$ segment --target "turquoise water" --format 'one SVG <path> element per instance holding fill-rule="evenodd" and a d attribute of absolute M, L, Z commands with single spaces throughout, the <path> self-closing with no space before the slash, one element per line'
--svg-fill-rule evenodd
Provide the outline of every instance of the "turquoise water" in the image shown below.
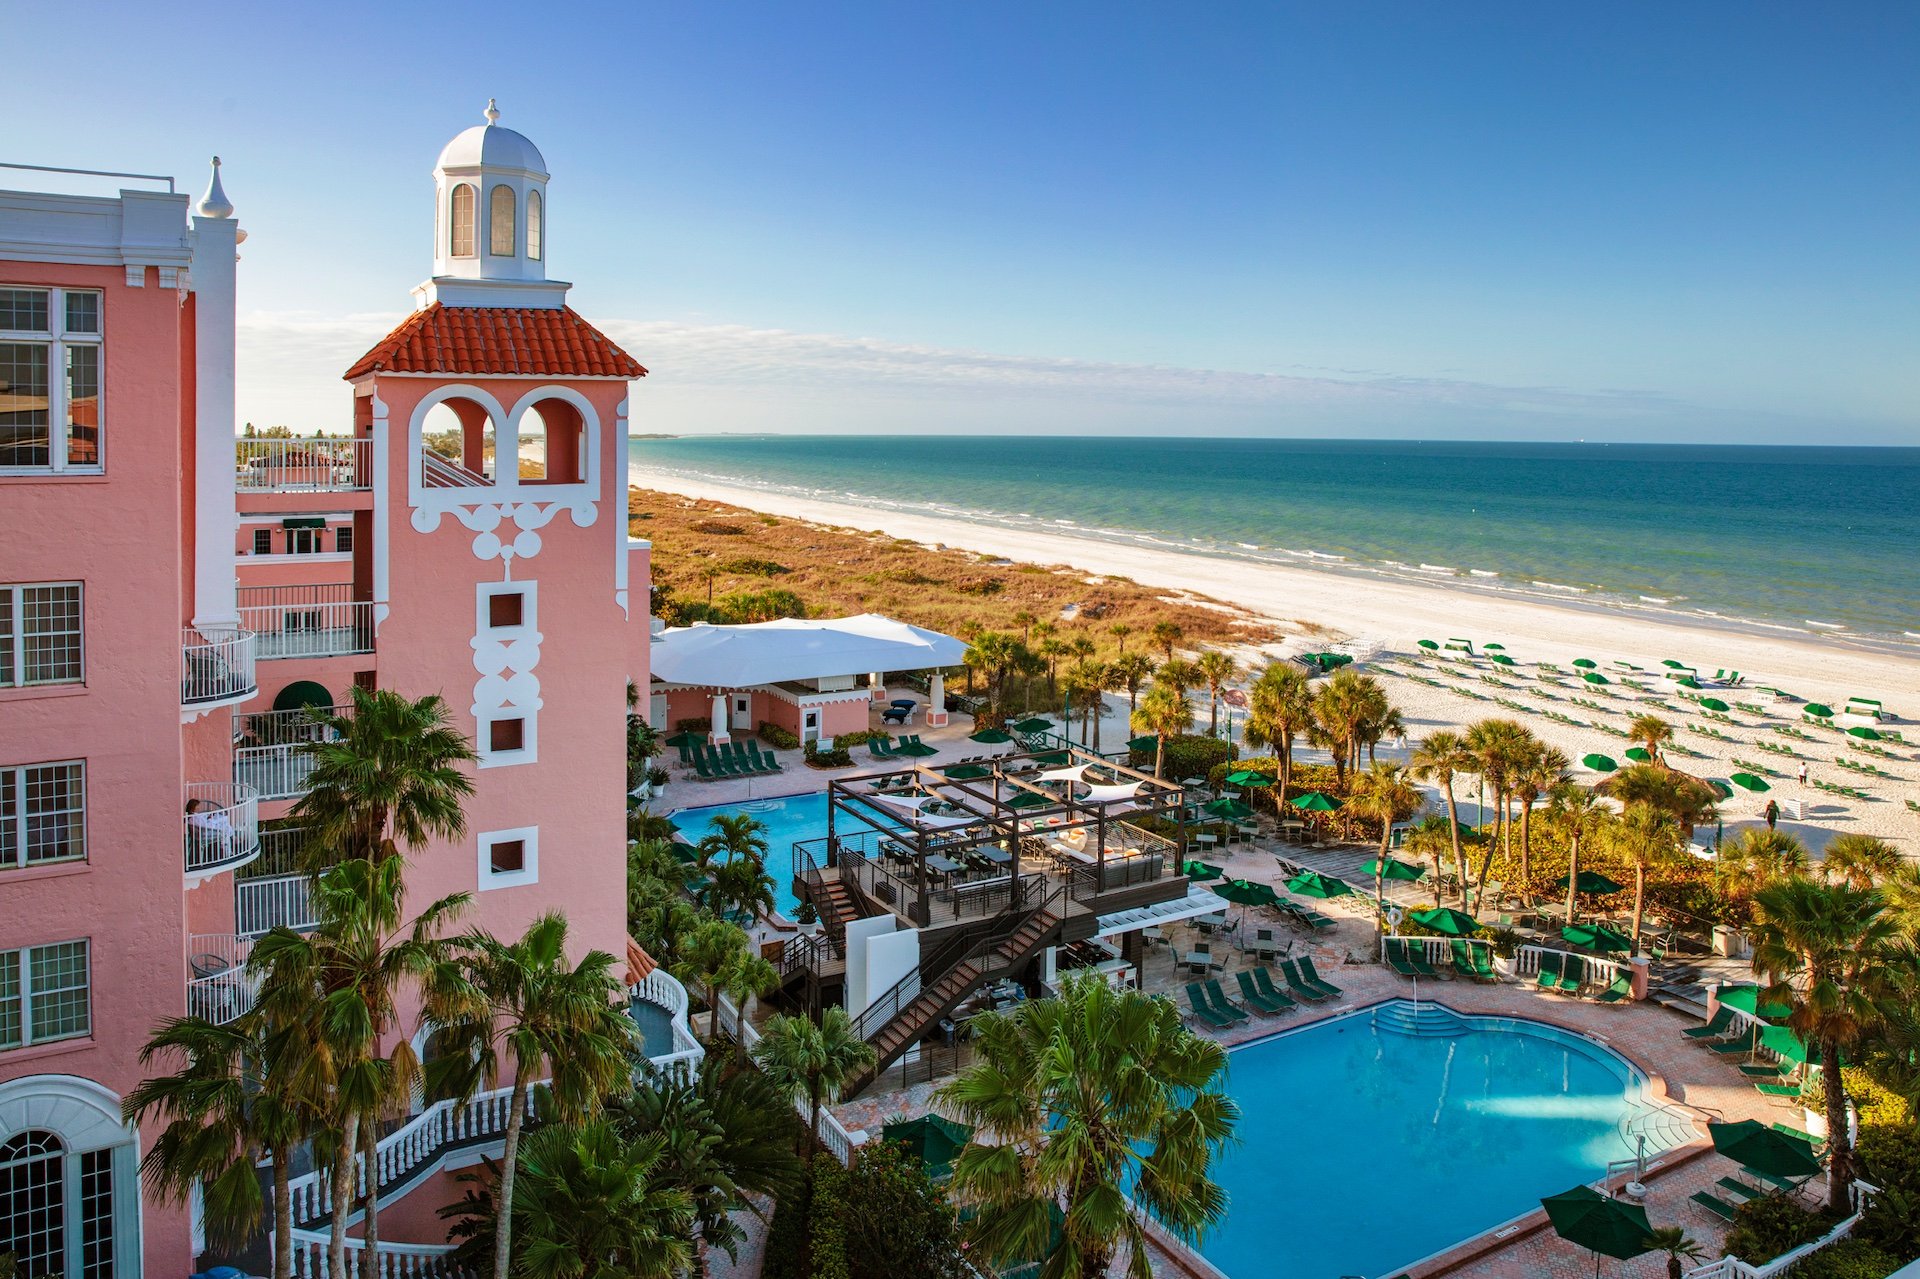
<path fill-rule="evenodd" d="M 669 1055 L 675 1051 L 672 1030 L 671 1014 L 664 1008 L 647 1000 L 635 997 L 630 1000 L 629 1014 L 641 1036 L 644 1055 L 651 1058 Z"/>
<path fill-rule="evenodd" d="M 1236 1143 L 1222 1158 L 1216 1174 L 1231 1198 L 1225 1224 L 1202 1243 L 1201 1253 L 1233 1279 L 1280 1275 L 1295 1279 L 1379 1278 L 1538 1207 L 1538 1199 L 1599 1178 L 1610 1160 L 1632 1156 L 1626 1125 L 1646 1111 L 1636 1100 L 1640 1079 L 1628 1062 L 1593 1043 L 1544 1025 L 1508 1019 L 1456 1018 L 1425 1005 L 1458 1032 L 1414 1035 L 1375 1025 L 1380 1009 L 1368 1009 L 1235 1049 L 1229 1055 L 1229 1090 L 1243 1109 Z M 1381 1006 L 1404 1012 L 1407 1003 Z"/>
<path fill-rule="evenodd" d="M 780 914 L 792 920 L 799 904 L 793 890 L 793 842 L 825 838 L 827 831 L 827 804 L 825 791 L 805 795 L 681 809 L 669 815 L 672 822 L 694 843 L 710 832 L 714 816 L 744 813 L 762 824 L 768 844 L 767 869 L 773 879 L 776 908 Z"/>
<path fill-rule="evenodd" d="M 1873 640 L 1920 641 L 1920 595 L 1911 588 L 1911 566 L 1920 559 L 1920 449 L 1006 437 L 727 436 L 637 440 L 631 448 L 637 483 L 654 471 L 828 500 L 1333 571 L 1382 573 L 1422 580 L 1457 578 L 1480 587 L 1559 599 L 1588 599 Z"/>

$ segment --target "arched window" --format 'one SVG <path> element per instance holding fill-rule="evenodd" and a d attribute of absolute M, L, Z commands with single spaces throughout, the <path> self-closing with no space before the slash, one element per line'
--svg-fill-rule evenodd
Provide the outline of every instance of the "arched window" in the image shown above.
<path fill-rule="evenodd" d="M 546 399 L 527 409 L 520 421 L 518 443 L 519 477 L 522 483 L 573 484 L 585 480 L 584 423 L 579 410 L 562 399 Z"/>
<path fill-rule="evenodd" d="M 451 194 L 450 207 L 449 242 L 450 255 L 456 257 L 470 257 L 475 255 L 475 190 L 471 185 L 462 183 L 455 186 Z"/>
<path fill-rule="evenodd" d="M 536 190 L 528 194 L 526 219 L 527 229 L 527 257 L 531 260 L 540 260 L 542 256 L 543 214 L 543 202 L 541 194 Z"/>
<path fill-rule="evenodd" d="M 513 256 L 516 251 L 516 232 L 515 228 L 516 196 L 512 188 L 505 184 L 498 184 L 491 188 L 489 230 L 490 256 Z"/>
<path fill-rule="evenodd" d="M 464 398 L 455 398 L 432 406 L 422 420 L 422 483 L 427 487 L 472 487 L 492 483 L 496 472 L 496 431 L 486 407 Z"/>

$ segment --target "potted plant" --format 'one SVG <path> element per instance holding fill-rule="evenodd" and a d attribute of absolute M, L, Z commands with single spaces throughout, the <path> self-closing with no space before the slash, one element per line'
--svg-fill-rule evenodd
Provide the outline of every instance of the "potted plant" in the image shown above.
<path fill-rule="evenodd" d="M 1515 977 L 1517 952 L 1520 944 L 1518 932 L 1513 928 L 1499 927 L 1488 930 L 1493 954 L 1493 969 L 1503 980 Z"/>
<path fill-rule="evenodd" d="M 1808 1069 L 1802 1084 L 1799 1100 L 1803 1113 L 1804 1130 L 1813 1137 L 1824 1140 L 1829 1134 L 1826 1107 L 1824 1072 L 1816 1069 Z"/>

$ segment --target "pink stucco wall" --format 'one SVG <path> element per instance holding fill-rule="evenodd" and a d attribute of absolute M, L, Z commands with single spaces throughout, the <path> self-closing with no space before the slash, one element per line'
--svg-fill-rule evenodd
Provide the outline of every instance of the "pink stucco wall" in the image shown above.
<path fill-rule="evenodd" d="M 181 730 L 179 628 L 186 616 L 182 585 L 189 575 L 181 485 L 185 385 L 181 361 L 191 358 L 192 304 L 148 269 L 145 288 L 127 288 L 124 268 L 0 262 L 0 282 L 97 288 L 103 293 L 104 379 L 101 407 L 104 476 L 0 478 L 0 501 L 8 526 L 0 545 L 0 583 L 78 580 L 83 584 L 87 679 L 83 685 L 0 691 L 0 765 L 84 758 L 87 766 L 87 862 L 0 872 L 0 949 L 89 937 L 92 950 L 92 1036 L 0 1053 L 0 1082 L 43 1073 L 84 1076 L 123 1096 L 143 1077 L 136 1056 L 155 1020 L 185 1011 L 185 972 L 181 792 L 187 752 L 223 730 L 209 720 Z M 186 1212 L 149 1202 L 144 1209 L 145 1267 L 150 1276 L 182 1274 L 190 1267 Z"/>

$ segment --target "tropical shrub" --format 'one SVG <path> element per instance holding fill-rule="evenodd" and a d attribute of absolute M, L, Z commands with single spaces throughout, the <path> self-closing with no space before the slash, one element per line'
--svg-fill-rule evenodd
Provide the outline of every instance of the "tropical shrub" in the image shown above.
<path fill-rule="evenodd" d="M 1833 1219 L 1824 1214 L 1812 1211 L 1790 1196 L 1782 1193 L 1771 1193 L 1746 1201 L 1736 1209 L 1733 1225 L 1725 1240 L 1725 1248 L 1728 1254 L 1754 1265 L 1763 1264 L 1794 1248 L 1818 1238 L 1830 1228 Z"/>
<path fill-rule="evenodd" d="M 804 748 L 804 762 L 811 767 L 827 769 L 851 766 L 852 760 L 850 752 L 843 748 L 833 745 L 822 751 L 818 742 L 807 742 Z"/>
<path fill-rule="evenodd" d="M 1816 1252 L 1793 1268 L 1794 1279 L 1885 1279 L 1903 1264 L 1900 1258 L 1861 1238 L 1849 1237 Z"/>
<path fill-rule="evenodd" d="M 771 1223 L 763 1270 L 766 1279 L 962 1279 L 967 1275 L 957 1216 L 943 1189 L 930 1180 L 921 1164 L 901 1147 L 877 1141 L 861 1147 L 850 1170 L 823 1153 L 814 1159 L 810 1189 L 780 1200 Z"/>
<path fill-rule="evenodd" d="M 1233 759 L 1234 747 L 1230 742 L 1204 735 L 1184 734 L 1169 737 L 1165 744 L 1165 763 L 1162 776 L 1173 779 L 1210 775 L 1215 767 Z M 1144 751 L 1144 763 L 1134 765 L 1150 770 L 1153 764 L 1153 751 Z"/>
<path fill-rule="evenodd" d="M 792 750 L 801 747 L 800 737 L 787 729 L 773 723 L 764 721 L 758 724 L 757 732 L 760 739 L 773 749 Z"/>

